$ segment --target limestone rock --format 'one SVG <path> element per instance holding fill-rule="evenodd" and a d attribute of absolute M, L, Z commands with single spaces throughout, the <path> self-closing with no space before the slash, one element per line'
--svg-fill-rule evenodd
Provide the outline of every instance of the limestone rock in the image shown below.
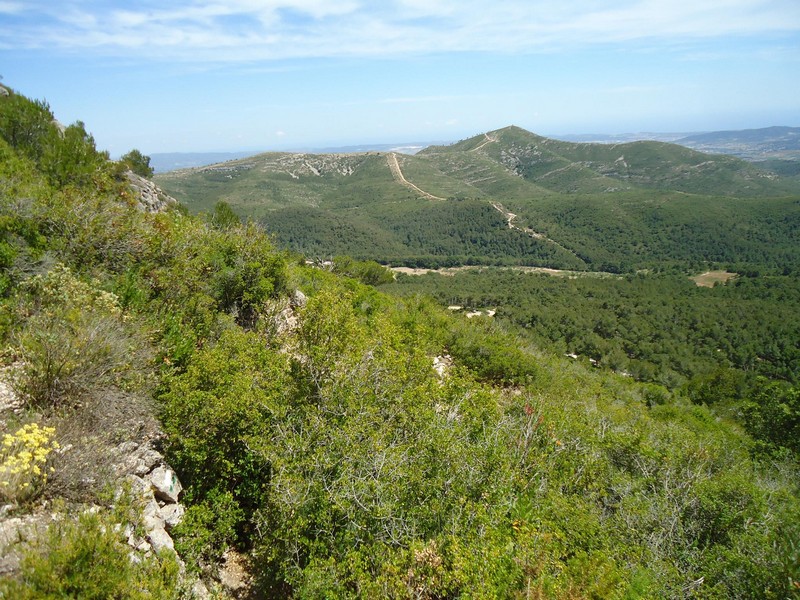
<path fill-rule="evenodd" d="M 153 549 L 156 553 L 160 553 L 162 550 L 167 549 L 174 551 L 174 544 L 172 539 L 163 527 L 157 527 L 147 532 L 147 539 Z"/>
<path fill-rule="evenodd" d="M 143 211 L 153 213 L 162 212 L 171 206 L 177 205 L 177 200 L 167 194 L 154 183 L 130 171 L 126 171 L 125 175 L 129 182 L 131 188 L 136 195 L 140 207 Z"/>
<path fill-rule="evenodd" d="M 164 457 L 159 452 L 149 447 L 147 447 L 139 450 L 141 451 L 136 454 L 136 460 L 133 472 L 139 476 L 143 476 L 153 471 L 156 466 L 164 462 Z"/>
<path fill-rule="evenodd" d="M 298 289 L 294 291 L 291 298 L 290 305 L 294 308 L 299 308 L 304 307 L 307 303 L 307 298 L 303 292 Z"/>
<path fill-rule="evenodd" d="M 159 513 L 162 520 L 167 531 L 171 531 L 171 529 L 180 523 L 185 513 L 185 509 L 183 505 L 179 504 L 168 504 L 160 508 Z"/>
<path fill-rule="evenodd" d="M 165 522 L 164 518 L 162 517 L 160 508 L 157 502 L 151 497 L 150 501 L 145 506 L 142 512 L 143 525 L 146 531 L 159 528 L 164 528 Z"/>
<path fill-rule="evenodd" d="M 182 486 L 177 476 L 173 470 L 165 466 L 159 466 L 147 476 L 152 485 L 155 496 L 161 500 L 168 503 L 177 503 L 179 494 L 182 490 Z"/>
<path fill-rule="evenodd" d="M 207 587 L 201 579 L 197 579 L 192 586 L 192 593 L 194 597 L 203 600 L 207 600 L 211 598 L 211 595 Z"/>

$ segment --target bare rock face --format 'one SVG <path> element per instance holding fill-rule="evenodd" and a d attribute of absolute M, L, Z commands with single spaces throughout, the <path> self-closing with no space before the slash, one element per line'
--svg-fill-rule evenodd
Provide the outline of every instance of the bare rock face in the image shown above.
<path fill-rule="evenodd" d="M 136 174 L 129 170 L 125 174 L 129 182 L 131 188 L 136 195 L 141 209 L 146 212 L 154 213 L 166 211 L 170 206 L 177 206 L 177 200 L 167 194 L 159 187 L 154 183 Z"/>

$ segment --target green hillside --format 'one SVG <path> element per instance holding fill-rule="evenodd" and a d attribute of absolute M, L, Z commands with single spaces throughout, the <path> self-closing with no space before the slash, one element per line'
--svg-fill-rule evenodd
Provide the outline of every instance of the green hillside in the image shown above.
<path fill-rule="evenodd" d="M 544 138 L 516 127 L 508 127 L 446 147 L 431 147 L 419 153 L 431 157 L 453 153 L 470 152 L 483 154 L 525 179 L 548 189 L 564 193 L 605 192 L 643 188 L 722 196 L 750 196 L 779 195 L 799 191 L 794 182 L 782 181 L 774 175 L 740 159 L 723 155 L 709 155 L 674 144 L 646 141 L 618 144 L 571 143 Z"/>
<path fill-rule="evenodd" d="M 794 172 L 782 176 L 729 156 L 708 155 L 677 145 L 652 142 L 621 144 L 576 144 L 547 139 L 513 126 L 446 146 L 431 147 L 414 156 L 378 153 L 325 155 L 273 153 L 201 168 L 162 174 L 156 180 L 193 212 L 210 212 L 218 201 L 226 202 L 239 216 L 260 221 L 287 248 L 318 257 L 348 254 L 361 258 L 412 266 L 471 264 L 513 264 L 621 272 L 683 264 L 724 264 L 737 268 L 796 269 L 798 260 L 794 241 L 800 218 L 800 186 Z M 508 213 L 516 214 L 509 228 Z"/>
<path fill-rule="evenodd" d="M 256 224 L 237 224 L 220 208 L 216 220 L 193 217 L 179 209 L 145 212 L 119 164 L 110 161 L 79 122 L 60 131 L 48 107 L 12 92 L 0 99 L 0 380 L 4 384 L 0 414 L 0 524 L 13 534 L 1 539 L 4 569 L 0 577 L 0 598 L 128 598 L 162 600 L 205 598 L 191 582 L 200 577 L 217 597 L 316 598 L 752 598 L 781 599 L 795 596 L 800 583 L 800 498 L 797 487 L 800 393 L 780 360 L 744 386 L 727 372 L 701 379 L 685 390 L 637 381 L 536 346 L 498 321 L 461 318 L 416 295 L 401 299 L 286 254 Z M 482 199 L 435 201 L 418 198 L 384 171 L 386 155 L 337 158 L 328 169 L 272 154 L 269 180 L 308 200 L 290 209 L 330 211 L 338 217 L 358 205 L 406 247 L 428 244 L 436 227 L 449 223 L 456 239 L 440 255 L 471 245 L 501 251 L 513 242 L 479 238 L 501 213 Z M 117 469 L 111 458 L 153 440 L 184 486 L 178 500 L 186 512 L 169 526 L 175 549 L 156 546 L 147 529 L 161 509 L 149 488 L 131 484 L 137 461 Z M 745 312 L 768 301 L 794 306 L 797 295 L 778 280 L 750 288 L 745 306 L 720 293 L 720 301 Z M 633 305 L 622 286 L 598 304 L 576 302 L 569 314 L 579 326 L 593 310 L 619 310 L 617 324 L 605 317 L 602 326 L 622 326 Z M 237 162 L 198 173 L 254 193 L 260 163 Z M 640 290 L 630 297 L 654 296 L 643 335 L 664 334 L 670 295 Z M 676 322 L 709 333 L 711 316 L 693 324 L 691 301 Z M 233 562 L 243 587 L 230 593 L 219 583 Z M 336 267 L 364 278 L 377 267 L 342 260 Z M 524 253 L 560 247 L 519 231 L 519 238 L 540 242 Z M 547 289 L 518 309 L 555 302 Z M 334 190 L 345 179 L 356 200 Z M 771 351 L 768 340 L 755 339 L 761 356 Z M 380 237 L 364 225 L 364 239 Z M 584 288 L 585 297 L 608 290 Z M 419 243 L 408 237 L 419 226 Z"/>

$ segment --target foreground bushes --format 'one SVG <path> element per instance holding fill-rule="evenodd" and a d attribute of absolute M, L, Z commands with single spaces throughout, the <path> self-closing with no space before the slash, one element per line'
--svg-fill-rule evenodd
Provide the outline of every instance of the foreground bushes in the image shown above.
<path fill-rule="evenodd" d="M 701 597 L 781 597 L 797 579 L 798 570 L 774 544 L 798 535 L 797 525 L 772 517 L 781 506 L 794 504 L 790 487 L 771 488 L 749 457 L 746 440 L 715 420 L 706 408 L 663 402 L 648 409 L 638 385 L 578 368 L 559 375 L 551 365 L 547 382 L 530 383 L 511 393 L 482 386 L 470 372 L 456 367 L 439 382 L 427 353 L 438 321 L 424 304 L 375 312 L 356 289 L 330 286 L 311 296 L 299 315 L 299 328 L 278 338 L 232 329 L 192 356 L 185 370 L 169 379 L 163 399 L 174 459 L 186 475 L 196 504 L 179 545 L 208 561 L 229 543 L 250 550 L 264 590 L 273 595 L 299 597 L 512 597 L 527 592 L 536 597 L 676 597 L 688 588 Z"/>
<path fill-rule="evenodd" d="M 43 540 L 27 552 L 22 561 L 20 577 L 0 580 L 0 598 L 18 600 L 53 600 L 67 598 L 79 598 L 85 600 L 105 600 L 116 598 L 134 600 L 169 600 L 189 597 L 186 591 L 181 589 L 178 564 L 173 555 L 156 556 L 135 561 L 131 559 L 131 551 L 121 532 L 121 525 L 108 515 L 84 513 L 75 521 L 66 518 L 50 525 Z"/>

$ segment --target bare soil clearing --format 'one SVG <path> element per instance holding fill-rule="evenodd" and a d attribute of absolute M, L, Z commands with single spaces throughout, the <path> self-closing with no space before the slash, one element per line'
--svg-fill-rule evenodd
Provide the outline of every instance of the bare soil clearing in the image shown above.
<path fill-rule="evenodd" d="M 737 273 L 725 271 L 709 271 L 689 278 L 695 282 L 697 286 L 704 287 L 714 287 L 715 284 L 719 283 L 723 285 L 738 277 Z"/>

